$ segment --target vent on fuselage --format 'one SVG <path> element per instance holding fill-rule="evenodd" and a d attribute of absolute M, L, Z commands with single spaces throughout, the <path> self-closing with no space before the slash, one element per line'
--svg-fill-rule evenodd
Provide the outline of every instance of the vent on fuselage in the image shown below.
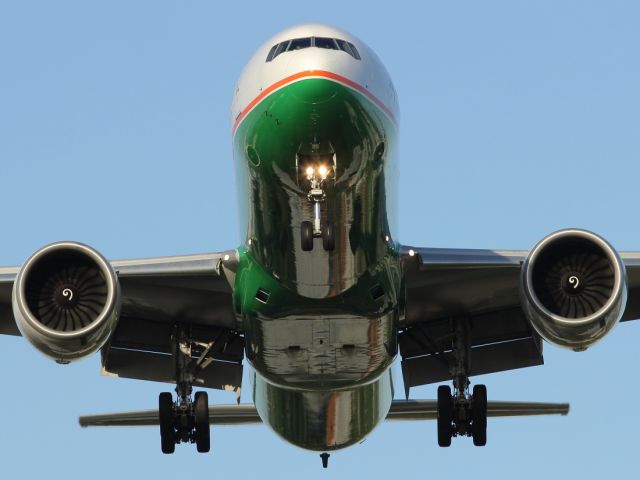
<path fill-rule="evenodd" d="M 268 303 L 270 297 L 270 293 L 266 290 L 260 287 L 257 291 L 255 296 L 256 300 L 264 304 Z"/>
<path fill-rule="evenodd" d="M 381 285 L 378 284 L 371 288 L 370 293 L 373 299 L 373 300 L 377 301 L 383 298 L 385 293 L 384 290 Z"/>

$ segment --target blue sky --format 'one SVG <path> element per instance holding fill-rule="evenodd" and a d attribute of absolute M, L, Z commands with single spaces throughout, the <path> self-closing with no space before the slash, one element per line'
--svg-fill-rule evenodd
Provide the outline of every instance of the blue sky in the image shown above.
<path fill-rule="evenodd" d="M 315 21 L 333 24 L 352 32 L 376 50 L 394 80 L 401 104 L 399 219 L 398 239 L 407 244 L 444 247 L 529 248 L 546 234 L 563 227 L 584 227 L 598 232 L 621 250 L 640 250 L 640 229 L 636 215 L 640 149 L 640 6 L 632 1 L 350 2 L 328 0 L 320 3 L 284 2 L 99 2 L 0 2 L 0 265 L 19 265 L 32 251 L 53 240 L 71 239 L 90 243 L 110 259 L 227 250 L 239 242 L 229 114 L 233 83 L 256 48 L 277 31 L 298 23 Z M 95 480 L 119 475 L 167 478 L 186 473 L 203 478 L 258 475 L 313 478 L 398 477 L 413 479 L 471 473 L 483 478 L 600 477 L 627 473 L 635 469 L 640 413 L 635 405 L 640 392 L 636 380 L 640 324 L 624 324 L 586 353 L 576 354 L 546 345 L 546 366 L 483 377 L 492 399 L 572 402 L 570 417 L 489 420 L 488 447 L 475 449 L 468 438 L 455 441 L 451 449 L 438 449 L 434 422 L 383 424 L 361 445 L 333 455 L 329 471 L 322 471 L 318 456 L 285 444 L 264 426 L 216 428 L 212 433 L 213 455 L 199 455 L 189 446 L 179 446 L 174 456 L 162 456 L 156 428 L 80 430 L 76 419 L 79 414 L 154 407 L 163 385 L 100 377 L 98 356 L 64 367 L 55 365 L 18 338 L 0 338 L 2 472 L 26 478 L 91 476 Z M 434 398 L 436 385 L 413 389 L 412 398 Z M 213 394 L 219 404 L 234 401 L 230 394 Z M 246 383 L 243 401 L 250 401 Z"/>

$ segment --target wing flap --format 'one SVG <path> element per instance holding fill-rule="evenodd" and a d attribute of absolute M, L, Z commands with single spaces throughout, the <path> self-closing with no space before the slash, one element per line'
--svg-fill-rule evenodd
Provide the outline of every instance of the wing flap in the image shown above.
<path fill-rule="evenodd" d="M 104 359 L 102 370 L 104 375 L 116 376 L 126 378 L 169 383 L 175 383 L 175 361 L 171 355 L 162 353 L 114 348 L 110 348 Z M 243 363 L 217 360 L 213 360 L 207 367 L 199 371 L 195 379 L 194 387 L 212 388 L 221 390 L 234 391 L 238 396 L 241 387 Z"/>
<path fill-rule="evenodd" d="M 471 353 L 472 362 L 468 375 L 472 376 L 493 373 L 501 371 L 543 365 L 543 359 L 540 340 L 533 337 L 508 341 L 472 348 Z M 406 397 L 410 387 L 441 382 L 451 379 L 451 365 L 455 364 L 454 354 L 450 351 L 435 355 L 426 355 L 415 357 L 405 358 L 401 361 Z"/>

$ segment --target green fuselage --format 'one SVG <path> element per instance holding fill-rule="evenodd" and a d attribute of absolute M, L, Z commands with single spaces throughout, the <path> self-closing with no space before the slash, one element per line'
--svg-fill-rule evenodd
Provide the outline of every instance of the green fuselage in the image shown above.
<path fill-rule="evenodd" d="M 293 82 L 265 96 L 241 121 L 232 137 L 238 174 L 244 243 L 240 249 L 240 263 L 235 280 L 234 307 L 246 341 L 246 356 L 256 372 L 253 397 L 262 419 L 287 441 L 311 450 L 331 450 L 357 443 L 386 416 L 393 394 L 389 368 L 397 351 L 396 330 L 402 299 L 400 262 L 391 226 L 395 172 L 392 157 L 395 146 L 396 126 L 383 110 L 363 94 L 332 79 L 311 77 Z M 313 251 L 303 251 L 301 244 L 301 224 L 314 218 L 314 203 L 309 197 L 310 183 L 304 172 L 307 162 L 330 162 L 332 173 L 322 184 L 325 197 L 319 206 L 322 225 L 332 221 L 335 228 L 335 249 L 326 251 L 320 238 L 314 239 Z"/>

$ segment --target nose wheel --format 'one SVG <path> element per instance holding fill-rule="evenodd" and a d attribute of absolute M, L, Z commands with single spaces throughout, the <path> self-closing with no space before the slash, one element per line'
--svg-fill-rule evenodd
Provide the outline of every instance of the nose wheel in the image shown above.
<path fill-rule="evenodd" d="M 335 227 L 333 221 L 326 221 L 323 225 L 321 221 L 320 203 L 324 198 L 324 194 L 320 189 L 318 193 L 308 196 L 314 204 L 314 217 L 313 222 L 304 220 L 301 224 L 301 247 L 303 251 L 313 251 L 314 238 L 322 238 L 323 247 L 325 251 L 333 251 L 335 248 Z"/>
<path fill-rule="evenodd" d="M 314 237 L 313 226 L 311 222 L 307 221 L 303 221 L 301 224 L 301 247 L 303 251 L 309 251 L 313 250 L 313 241 Z"/>
<path fill-rule="evenodd" d="M 320 229 L 317 234 L 311 221 L 303 221 L 301 224 L 301 247 L 303 251 L 312 251 L 314 244 L 314 238 L 321 237 L 322 239 L 323 249 L 326 251 L 333 251 L 335 248 L 335 227 L 333 222 L 327 221 Z"/>
<path fill-rule="evenodd" d="M 335 228 L 333 222 L 328 221 L 323 225 L 322 230 L 321 236 L 322 234 L 323 246 L 324 250 L 329 251 L 333 251 L 335 248 Z"/>

